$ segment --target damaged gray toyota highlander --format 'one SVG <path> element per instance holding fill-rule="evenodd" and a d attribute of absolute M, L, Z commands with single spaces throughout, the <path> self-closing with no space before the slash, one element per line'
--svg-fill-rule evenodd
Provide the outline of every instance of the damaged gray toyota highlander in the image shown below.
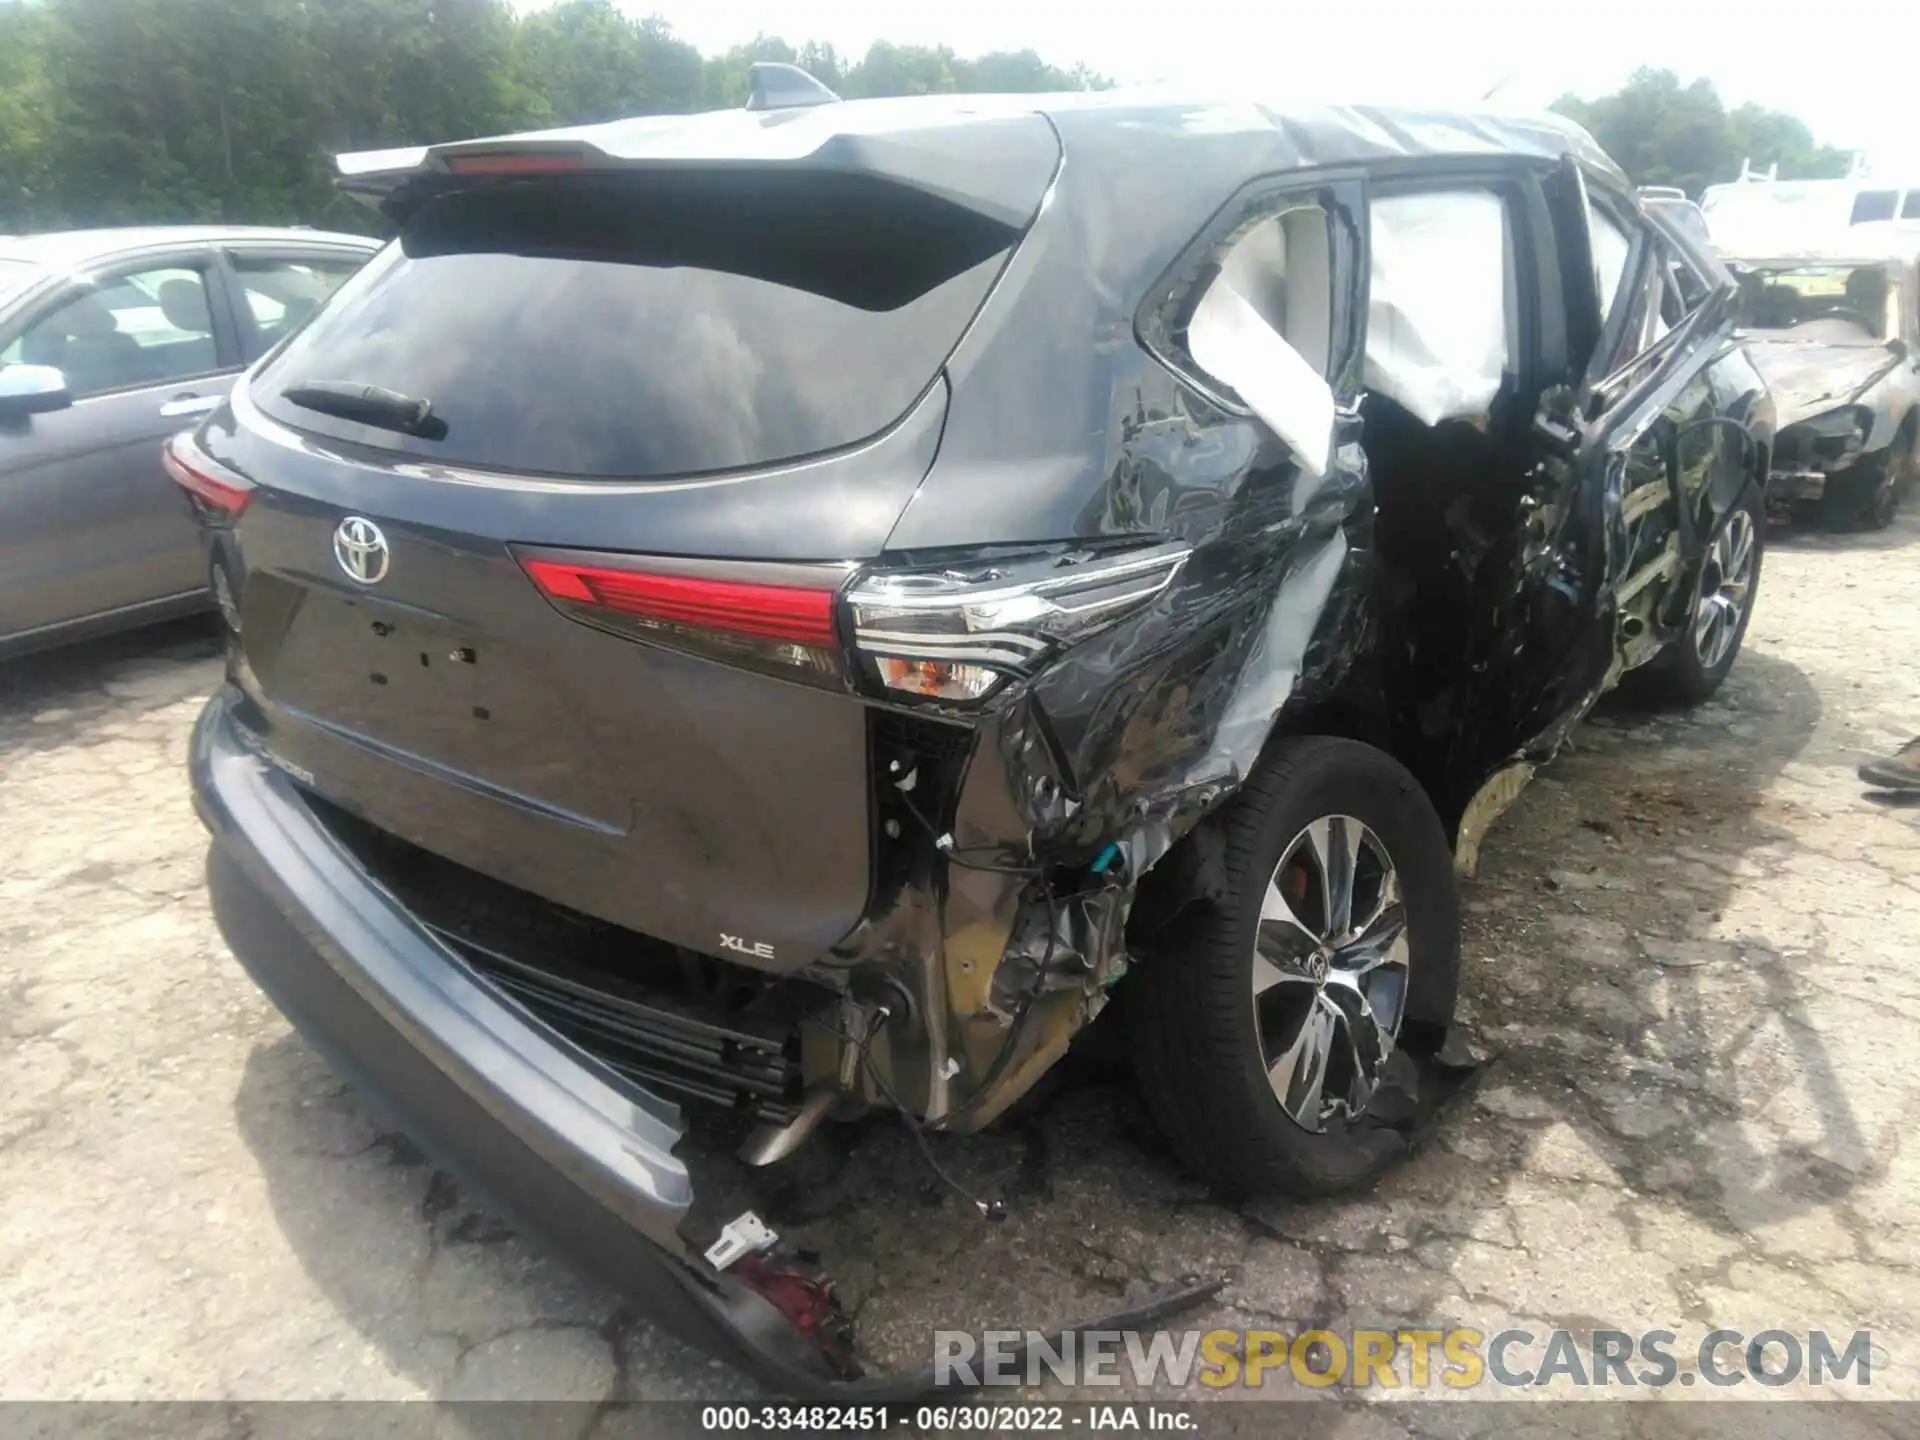
<path fill-rule="evenodd" d="M 917 1382 L 868 1373 L 832 1291 L 832 1257 L 793 1252 L 745 1200 L 824 1124 L 895 1112 L 917 1131 L 977 1132 L 1008 1110 L 1111 1002 L 1148 1103 L 1178 1154 L 1226 1194 L 1334 1191 L 1369 1179 L 1404 1152 L 1462 1057 L 1450 1030 L 1460 967 L 1457 886 L 1491 820 L 1598 696 L 1628 672 L 1683 701 L 1709 696 L 1733 664 L 1756 594 L 1772 409 L 1731 328 L 1732 279 L 1687 237 L 1650 219 L 1592 141 L 1564 121 L 1075 95 L 840 102 L 799 78 L 764 75 L 748 109 L 342 158 L 342 184 L 386 213 L 398 237 L 166 457 L 198 509 L 230 596 L 227 682 L 200 719 L 190 754 L 216 916 L 236 955 L 297 1026 L 437 1157 L 695 1341 L 787 1391 L 870 1395 Z M 713 1124 L 744 1186 L 698 1187 L 690 1127 Z"/>

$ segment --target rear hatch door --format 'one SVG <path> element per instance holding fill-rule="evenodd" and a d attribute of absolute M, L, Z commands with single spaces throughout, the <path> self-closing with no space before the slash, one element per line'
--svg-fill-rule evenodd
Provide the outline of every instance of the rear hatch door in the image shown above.
<path fill-rule="evenodd" d="M 1022 228 L 941 195 L 874 175 L 747 164 L 503 175 L 450 181 L 408 205 L 400 238 L 252 376 L 198 437 L 205 455 L 255 486 L 241 518 L 218 542 L 239 594 L 241 678 L 270 749 L 323 795 L 416 845 L 580 911 L 698 950 L 780 971 L 812 961 L 856 925 L 868 901 L 871 841 L 866 713 L 841 671 L 839 623 L 813 603 L 879 550 L 933 460 L 947 401 L 941 366 L 1000 274 Z M 358 388 L 377 396 L 370 409 L 340 400 Z M 631 591 L 645 613 L 614 613 Z"/>

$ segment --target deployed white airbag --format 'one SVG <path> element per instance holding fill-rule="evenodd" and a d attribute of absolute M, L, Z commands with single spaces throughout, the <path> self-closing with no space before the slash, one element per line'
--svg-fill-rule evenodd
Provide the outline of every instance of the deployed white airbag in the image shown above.
<path fill-rule="evenodd" d="M 1426 425 L 1462 418 L 1485 420 L 1509 361 L 1509 253 L 1503 202 L 1489 191 L 1465 191 L 1385 197 L 1370 204 L 1371 264 L 1369 327 L 1364 373 L 1367 388 L 1394 400 Z"/>
<path fill-rule="evenodd" d="M 1237 393 L 1247 406 L 1287 444 L 1305 470 L 1315 477 L 1325 474 L 1332 458 L 1335 400 L 1326 381 L 1223 275 L 1208 288 L 1189 322 L 1187 340 L 1194 363 Z"/>

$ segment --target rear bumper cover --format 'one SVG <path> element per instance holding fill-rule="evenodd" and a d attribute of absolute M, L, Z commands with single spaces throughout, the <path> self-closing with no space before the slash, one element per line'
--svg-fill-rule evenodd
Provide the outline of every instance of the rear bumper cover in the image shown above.
<path fill-rule="evenodd" d="M 590 1272 L 641 1302 L 664 1327 L 781 1391 L 799 1395 L 905 1397 L 925 1392 L 925 1376 L 845 1382 L 833 1372 L 771 1303 L 687 1254 L 677 1229 L 694 1199 L 686 1168 L 672 1152 L 682 1135 L 677 1107 L 630 1084 L 530 1019 L 472 975 L 378 886 L 316 821 L 288 777 L 252 752 L 231 717 L 236 693 L 227 689 L 210 700 L 193 733 L 189 764 L 196 808 L 213 836 L 207 876 L 216 920 L 236 957 L 303 1035 L 430 1154 L 504 1212 L 585 1263 Z"/>

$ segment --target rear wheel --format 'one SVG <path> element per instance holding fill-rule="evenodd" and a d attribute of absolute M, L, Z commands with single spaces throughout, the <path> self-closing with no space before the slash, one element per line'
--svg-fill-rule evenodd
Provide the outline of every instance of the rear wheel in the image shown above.
<path fill-rule="evenodd" d="M 1738 656 L 1757 596 L 1765 545 L 1765 509 L 1758 488 L 1749 485 L 1710 544 L 1689 621 L 1659 661 L 1647 667 L 1638 688 L 1650 698 L 1680 704 L 1700 704 L 1712 696 L 1725 680 Z"/>
<path fill-rule="evenodd" d="M 1348 740 L 1314 737 L 1290 740 L 1263 761 L 1225 814 L 1227 886 L 1174 943 L 1143 964 L 1125 1005 L 1138 1079 L 1169 1141 L 1186 1162 L 1229 1194 L 1331 1193 L 1370 1177 L 1405 1147 L 1398 1133 L 1373 1122 L 1375 1106 L 1392 1083 L 1396 1049 L 1417 1033 L 1451 1021 L 1458 979 L 1458 903 L 1447 837 L 1429 800 L 1414 778 L 1387 754 Z"/>

